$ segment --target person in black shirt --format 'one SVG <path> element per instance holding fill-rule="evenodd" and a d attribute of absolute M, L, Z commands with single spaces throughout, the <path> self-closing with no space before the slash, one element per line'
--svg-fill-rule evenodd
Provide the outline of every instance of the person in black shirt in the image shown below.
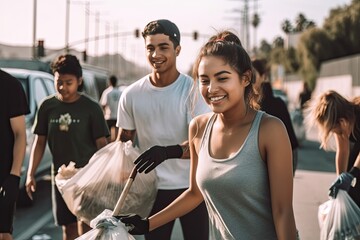
<path fill-rule="evenodd" d="M 308 86 L 307 82 L 303 82 L 303 89 L 301 93 L 299 94 L 300 108 L 302 110 L 304 109 L 305 105 L 311 98 L 311 92 Z"/>
<path fill-rule="evenodd" d="M 284 101 L 280 98 L 274 96 L 272 87 L 270 82 L 266 80 L 266 71 L 265 62 L 261 60 L 257 59 L 252 61 L 252 65 L 256 71 L 256 80 L 255 87 L 256 85 L 261 96 L 260 109 L 271 115 L 272 115 L 280 119 L 284 124 L 287 130 L 289 138 L 291 143 L 293 159 L 293 173 L 294 175 L 297 166 L 298 152 L 297 152 L 299 145 L 294 129 L 292 124 L 290 115 L 286 105 Z"/>
<path fill-rule="evenodd" d="M 289 112 L 286 105 L 282 99 L 273 95 L 272 87 L 270 82 L 263 82 L 261 86 L 262 90 L 262 94 L 261 109 L 269 114 L 279 118 L 284 124 L 287 130 L 288 134 L 291 144 L 292 149 L 293 165 L 293 175 L 297 167 L 298 157 L 298 150 L 299 144 L 292 124 Z"/>
<path fill-rule="evenodd" d="M 359 182 L 360 178 L 360 98 L 358 97 L 351 102 L 335 91 L 329 90 L 321 95 L 312 103 L 310 107 L 305 110 L 309 112 L 307 115 L 306 123 L 310 125 L 315 123 L 320 131 L 321 139 L 321 146 L 326 150 L 330 149 L 328 142 L 331 136 L 335 136 L 336 148 L 336 153 L 335 157 L 337 178 L 331 186 L 329 193 L 331 197 L 336 198 L 339 189 L 347 191 L 357 205 L 360 207 L 360 186 Z M 352 182 L 355 177 L 357 181 L 354 187 L 351 187 Z"/>
<path fill-rule="evenodd" d="M 15 211 L 16 202 L 19 191 L 19 186 L 22 163 L 25 155 L 26 143 L 26 134 L 25 115 L 30 112 L 24 90 L 19 81 L 9 74 L 1 70 L 0 71 L 0 78 L 2 85 L 0 96 L 0 142 L 1 146 L 0 155 L 0 239 L 10 240 L 12 239 L 13 223 L 13 219 Z"/>

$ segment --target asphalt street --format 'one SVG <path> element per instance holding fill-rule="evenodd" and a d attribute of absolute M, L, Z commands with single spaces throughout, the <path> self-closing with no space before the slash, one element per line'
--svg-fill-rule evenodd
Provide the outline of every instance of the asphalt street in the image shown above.
<path fill-rule="evenodd" d="M 327 192 L 329 187 L 335 178 L 335 166 L 334 162 L 335 152 L 326 152 L 318 148 L 320 143 L 309 141 L 303 141 L 298 152 L 299 156 L 298 167 L 294 177 L 294 201 L 293 201 L 296 223 L 302 240 L 319 240 L 320 231 L 317 214 L 319 205 L 328 200 Z M 15 228 L 14 236 L 16 240 L 61 240 L 61 228 L 54 225 L 51 212 L 41 214 L 37 213 L 31 213 L 31 209 L 36 209 L 34 205 L 33 207 L 19 212 L 18 219 L 28 218 L 31 216 L 36 216 L 35 220 L 31 220 L 27 223 L 21 223 L 15 224 Z M 35 204 L 39 204 L 51 211 L 50 194 L 49 189 L 45 189 L 47 193 L 39 197 L 43 201 L 38 200 Z M 174 231 L 172 236 L 172 240 L 183 240 L 180 225 L 176 222 Z M 24 231 L 31 232 L 32 228 L 36 232 L 31 236 L 27 235 Z M 135 238 L 138 240 L 143 240 L 142 236 Z M 27 226 L 19 226 L 19 224 L 27 224 Z M 22 227 L 22 232 L 19 232 L 20 227 Z M 50 183 L 48 182 L 48 188 L 50 188 Z M 47 194 L 48 199 L 45 198 Z M 15 229 L 18 226 L 18 230 Z"/>

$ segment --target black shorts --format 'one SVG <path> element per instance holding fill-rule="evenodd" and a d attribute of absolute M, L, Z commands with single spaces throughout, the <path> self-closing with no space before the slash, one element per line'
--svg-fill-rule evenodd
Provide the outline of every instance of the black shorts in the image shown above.
<path fill-rule="evenodd" d="M 61 226 L 68 225 L 72 223 L 76 223 L 78 221 L 76 216 L 72 214 L 70 210 L 68 208 L 61 194 L 57 188 L 53 180 L 52 182 L 52 204 L 53 212 L 55 223 L 56 225 Z"/>
<path fill-rule="evenodd" d="M 208 214 L 205 203 L 203 201 L 199 206 L 187 214 L 179 218 L 184 238 L 185 239 L 208 240 L 209 225 Z M 187 189 L 180 189 L 176 190 L 158 190 L 155 202 L 150 214 L 150 216 L 158 212 L 169 205 L 170 203 L 183 193 Z M 171 237 L 173 228 L 175 221 L 172 221 L 144 235 L 146 240 L 169 240 Z M 196 232 L 194 229 L 196 226 Z"/>
<path fill-rule="evenodd" d="M 15 212 L 16 207 L 16 203 L 7 201 L 5 197 L 0 197 L 0 233 L 8 233 L 12 234 L 13 230 L 13 220 Z"/>

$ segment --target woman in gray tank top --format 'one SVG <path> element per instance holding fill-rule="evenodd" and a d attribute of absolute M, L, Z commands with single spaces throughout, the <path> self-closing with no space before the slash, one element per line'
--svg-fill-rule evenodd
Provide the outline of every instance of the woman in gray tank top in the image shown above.
<path fill-rule="evenodd" d="M 193 119 L 189 128 L 189 138 L 191 157 L 191 176 L 190 187 L 169 206 L 155 215 L 142 219 L 137 215 L 122 217 L 121 221 L 131 227 L 130 234 L 140 234 L 150 231 L 190 211 L 205 200 L 209 215 L 210 239 L 214 240 L 233 239 L 280 239 L 293 240 L 297 239 L 297 233 L 292 204 L 293 188 L 291 146 L 285 127 L 280 120 L 259 110 L 258 97 L 252 88 L 255 79 L 251 61 L 236 35 L 228 31 L 224 31 L 212 37 L 202 48 L 194 66 L 194 78 L 204 99 L 211 109 L 211 113 L 201 115 Z"/>

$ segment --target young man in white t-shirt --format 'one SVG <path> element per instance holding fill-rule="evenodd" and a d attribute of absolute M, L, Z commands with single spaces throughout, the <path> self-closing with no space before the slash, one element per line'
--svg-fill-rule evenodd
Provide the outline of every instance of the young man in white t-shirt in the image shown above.
<path fill-rule="evenodd" d="M 148 172 L 155 168 L 158 178 L 158 193 L 150 215 L 160 211 L 168 205 L 189 187 L 190 157 L 188 145 L 188 125 L 194 116 L 210 111 L 207 106 L 200 97 L 195 101 L 193 97 L 198 91 L 191 92 L 194 83 L 192 78 L 179 72 L 176 65 L 176 58 L 179 54 L 181 49 L 180 42 L 180 32 L 176 25 L 169 20 L 161 19 L 147 24 L 142 34 L 145 40 L 146 56 L 152 69 L 151 73 L 126 88 L 122 94 L 119 103 L 117 125 L 120 129 L 118 138 L 124 142 L 130 140 L 134 141 L 136 134 L 136 140 L 142 154 L 135 162 L 139 172 Z M 184 239 L 192 239 L 203 240 L 208 239 L 208 216 L 205 205 L 201 203 L 196 209 L 180 218 L 183 231 Z M 144 235 L 147 240 L 165 240 L 170 239 L 174 223 L 173 221 Z"/>
<path fill-rule="evenodd" d="M 117 115 L 118 103 L 121 95 L 121 91 L 120 90 L 117 86 L 117 77 L 113 75 L 109 77 L 109 87 L 104 90 L 102 94 L 100 99 L 100 103 L 102 107 L 104 112 L 104 116 L 111 134 L 110 137 L 110 142 L 114 141 L 118 133 L 118 129 L 116 126 Z"/>

